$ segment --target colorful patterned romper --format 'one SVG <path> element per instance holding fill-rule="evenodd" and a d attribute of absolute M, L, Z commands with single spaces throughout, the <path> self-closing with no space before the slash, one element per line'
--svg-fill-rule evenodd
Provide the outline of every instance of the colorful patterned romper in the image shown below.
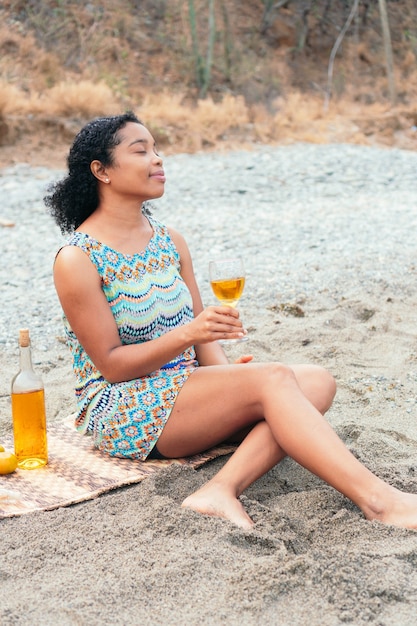
<path fill-rule="evenodd" d="M 155 445 L 168 419 L 178 394 L 186 380 L 198 365 L 193 346 L 159 369 L 140 378 L 118 383 L 111 383 L 104 379 L 78 341 L 64 315 L 64 325 L 73 360 L 73 367 L 76 377 L 76 395 L 78 407 L 76 426 L 81 433 L 93 434 L 95 446 L 110 455 L 144 460 Z M 124 255 L 82 233 L 74 233 L 66 244 L 79 247 L 86 253 L 101 277 L 102 288 L 115 319 L 122 344 L 140 343 L 152 340 L 193 319 L 192 298 L 180 274 L 180 261 L 179 254 L 170 236 L 167 228 L 154 219 L 148 217 L 154 233 L 146 248 L 141 254 Z"/>

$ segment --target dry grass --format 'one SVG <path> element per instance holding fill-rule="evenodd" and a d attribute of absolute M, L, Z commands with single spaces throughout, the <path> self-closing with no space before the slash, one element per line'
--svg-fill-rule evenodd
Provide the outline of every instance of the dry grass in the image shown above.
<path fill-rule="evenodd" d="M 294 141 L 321 143 L 338 140 L 364 144 L 369 143 L 368 136 L 379 133 L 388 146 L 401 133 L 410 134 L 410 141 L 415 140 L 411 130 L 417 119 L 417 108 L 413 105 L 398 110 L 387 103 L 376 103 L 365 105 L 356 99 L 331 100 L 328 110 L 324 109 L 324 98 L 293 91 L 285 97 L 276 98 L 267 108 L 260 104 L 248 105 L 241 96 L 226 95 L 218 103 L 209 98 L 192 103 L 182 94 L 172 94 L 167 91 L 156 95 L 148 94 L 139 105 L 116 96 L 104 82 L 95 83 L 83 80 L 78 82 L 63 82 L 42 92 L 27 93 L 8 83 L 0 83 L 0 116 L 6 121 L 20 116 L 27 119 L 41 118 L 48 128 L 54 128 L 55 140 L 59 142 L 56 120 L 74 120 L 79 127 L 87 120 L 98 116 L 118 113 L 128 108 L 133 109 L 152 132 L 160 148 L 167 154 L 175 152 L 194 152 L 204 149 L 234 148 L 255 143 L 287 143 Z M 74 126 L 66 124 L 61 140 L 67 142 Z M 18 137 L 15 132 L 9 135 L 9 139 Z"/>
<path fill-rule="evenodd" d="M 0 81 L 0 117 L 5 117 L 10 114 L 15 113 L 20 113 L 24 112 L 26 99 L 22 91 L 15 86 L 4 81 Z"/>
<path fill-rule="evenodd" d="M 94 83 L 89 81 L 71 82 L 62 82 L 43 92 L 32 91 L 28 93 L 11 84 L 3 81 L 0 85 L 0 115 L 5 116 L 12 114 L 38 115 L 88 118 L 96 116 L 114 113 L 120 110 L 120 105 L 109 87 L 104 82 Z"/>
<path fill-rule="evenodd" d="M 196 105 L 187 103 L 185 97 L 180 94 L 170 94 L 166 92 L 162 94 L 147 96 L 138 110 L 138 115 L 151 129 L 157 137 L 159 142 L 166 145 L 180 145 L 182 150 L 194 152 L 203 148 L 217 145 L 219 141 L 227 139 L 227 135 L 237 129 L 241 130 L 248 125 L 250 118 L 250 111 L 241 96 L 234 97 L 228 94 L 220 101 L 216 103 L 210 98 L 198 101 Z"/>
<path fill-rule="evenodd" d="M 85 118 L 115 113 L 119 110 L 119 105 L 111 90 L 105 83 L 101 82 L 95 84 L 88 81 L 80 81 L 79 83 L 71 82 L 62 82 L 52 88 L 45 94 L 45 98 L 47 106 L 47 112 L 54 115 L 69 117 L 75 116 Z"/>
<path fill-rule="evenodd" d="M 242 4 L 236 0 L 216 4 L 216 36 L 209 98 L 198 100 L 187 0 L 142 0 L 94 0 L 90 2 L 45 0 L 5 0 L 0 6 L 0 166 L 20 159 L 47 162 L 62 158 L 78 129 L 90 118 L 133 109 L 150 129 L 164 153 L 247 148 L 255 143 L 273 143 L 346 141 L 365 144 L 379 142 L 416 150 L 417 98 L 417 51 L 416 10 L 414 0 L 399 0 L 389 6 L 394 46 L 398 107 L 390 106 L 378 10 L 374 5 L 369 9 L 367 25 L 357 36 L 346 36 L 335 63 L 330 106 L 324 110 L 328 58 L 334 39 L 330 30 L 324 38 L 318 24 L 319 10 L 309 25 L 311 37 L 308 49 L 298 50 L 297 27 L 301 0 L 291 3 L 285 12 L 288 34 L 282 31 L 282 14 L 277 12 L 267 33 L 261 33 L 259 26 L 265 4 L 262 0 Z M 202 56 L 207 52 L 207 1 L 195 0 Z M 336 25 L 341 18 L 339 3 L 332 3 L 333 11 L 328 17 Z M 228 26 L 225 21 L 221 4 L 228 14 Z M 327 6 L 325 0 L 320 0 L 317 6 Z M 226 33 L 230 47 L 226 53 Z"/>

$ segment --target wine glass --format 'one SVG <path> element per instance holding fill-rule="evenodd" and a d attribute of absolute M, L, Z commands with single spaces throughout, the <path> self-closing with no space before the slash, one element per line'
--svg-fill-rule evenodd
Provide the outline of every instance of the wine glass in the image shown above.
<path fill-rule="evenodd" d="M 216 297 L 223 305 L 235 307 L 242 294 L 245 283 L 245 271 L 243 261 L 238 258 L 232 258 L 228 259 L 221 259 L 210 261 L 209 266 L 210 283 L 213 292 Z M 234 339 L 218 340 L 222 343 L 229 344 L 247 341 L 249 337 L 245 336 L 240 338 Z"/>

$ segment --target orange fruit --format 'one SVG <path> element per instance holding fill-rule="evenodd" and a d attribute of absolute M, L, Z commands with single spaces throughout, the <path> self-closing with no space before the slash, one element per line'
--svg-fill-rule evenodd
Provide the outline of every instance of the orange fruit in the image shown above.
<path fill-rule="evenodd" d="M 12 452 L 8 452 L 3 449 L 0 453 L 0 475 L 9 474 L 15 471 L 17 467 L 17 458 Z"/>
<path fill-rule="evenodd" d="M 0 446 L 0 452 L 4 452 L 5 450 L 5 449 L 1 444 Z"/>

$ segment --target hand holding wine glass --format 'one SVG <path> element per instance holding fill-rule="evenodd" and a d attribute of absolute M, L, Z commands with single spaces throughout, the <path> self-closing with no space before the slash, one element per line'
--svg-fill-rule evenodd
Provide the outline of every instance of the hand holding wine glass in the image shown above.
<path fill-rule="evenodd" d="M 231 259 L 221 259 L 214 261 L 210 261 L 209 265 L 210 283 L 214 294 L 219 301 L 224 305 L 229 306 L 234 308 L 241 297 L 245 283 L 245 272 L 242 260 L 237 258 Z M 235 343 L 249 340 L 247 336 L 235 339 L 219 340 L 223 343 Z"/>

